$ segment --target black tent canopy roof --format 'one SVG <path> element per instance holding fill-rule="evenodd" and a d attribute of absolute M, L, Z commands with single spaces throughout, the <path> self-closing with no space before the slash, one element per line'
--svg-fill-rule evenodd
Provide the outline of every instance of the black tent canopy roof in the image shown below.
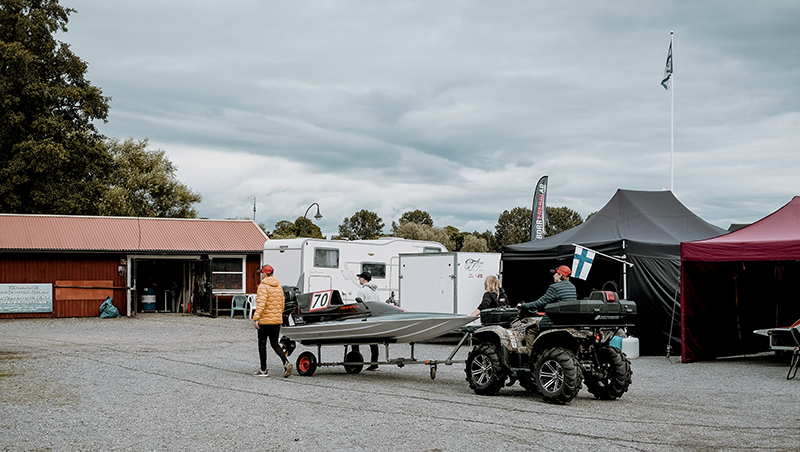
<path fill-rule="evenodd" d="M 605 253 L 624 253 L 676 259 L 680 258 L 680 243 L 718 236 L 726 231 L 703 220 L 688 209 L 669 191 L 639 191 L 619 189 L 603 208 L 581 225 L 556 235 L 539 240 L 503 247 L 503 260 L 557 259 L 570 258 L 574 252 L 574 243 Z"/>

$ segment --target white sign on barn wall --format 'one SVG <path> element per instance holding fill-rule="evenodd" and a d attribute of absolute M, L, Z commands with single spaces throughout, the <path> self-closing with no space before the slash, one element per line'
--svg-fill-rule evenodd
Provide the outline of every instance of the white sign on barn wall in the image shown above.
<path fill-rule="evenodd" d="M 52 284 L 0 284 L 0 313 L 44 313 L 53 311 L 53 291 Z"/>

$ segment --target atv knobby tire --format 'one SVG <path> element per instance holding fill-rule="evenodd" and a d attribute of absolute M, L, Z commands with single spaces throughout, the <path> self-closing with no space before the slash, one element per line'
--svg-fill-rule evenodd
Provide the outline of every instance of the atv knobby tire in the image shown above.
<path fill-rule="evenodd" d="M 536 361 L 532 370 L 538 388 L 541 395 L 546 402 L 557 404 L 565 404 L 570 402 L 576 397 L 582 386 L 583 374 L 578 360 L 573 353 L 563 348 L 557 347 L 544 351 Z"/>
<path fill-rule="evenodd" d="M 632 380 L 632 372 L 630 362 L 623 352 L 616 348 L 608 345 L 603 345 L 598 352 L 599 362 L 598 374 L 586 375 L 585 383 L 590 393 L 599 399 L 608 400 L 613 400 L 619 398 L 627 391 Z"/>
<path fill-rule="evenodd" d="M 496 395 L 504 385 L 507 375 L 506 369 L 502 366 L 500 356 L 495 345 L 487 343 L 475 346 L 468 355 L 466 362 L 466 378 L 469 383 L 470 388 L 478 395 Z"/>

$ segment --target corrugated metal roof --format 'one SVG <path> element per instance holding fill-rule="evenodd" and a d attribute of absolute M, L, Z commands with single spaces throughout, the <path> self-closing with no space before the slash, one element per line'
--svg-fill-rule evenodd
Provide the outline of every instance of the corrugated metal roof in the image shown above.
<path fill-rule="evenodd" d="M 149 218 L 82 216 L 31 215 L 0 214 L 0 251 L 113 251 L 136 252 L 234 252 L 261 253 L 267 236 L 252 220 L 228 220 Z"/>

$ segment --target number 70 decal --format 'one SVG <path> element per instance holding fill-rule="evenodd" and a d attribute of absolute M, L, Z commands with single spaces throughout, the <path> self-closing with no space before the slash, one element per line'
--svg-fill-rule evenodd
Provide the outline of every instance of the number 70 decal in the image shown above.
<path fill-rule="evenodd" d="M 326 291 L 315 292 L 312 294 L 312 298 L 310 306 L 309 311 L 313 311 L 328 308 L 331 300 L 332 294 L 332 290 L 328 290 Z"/>

